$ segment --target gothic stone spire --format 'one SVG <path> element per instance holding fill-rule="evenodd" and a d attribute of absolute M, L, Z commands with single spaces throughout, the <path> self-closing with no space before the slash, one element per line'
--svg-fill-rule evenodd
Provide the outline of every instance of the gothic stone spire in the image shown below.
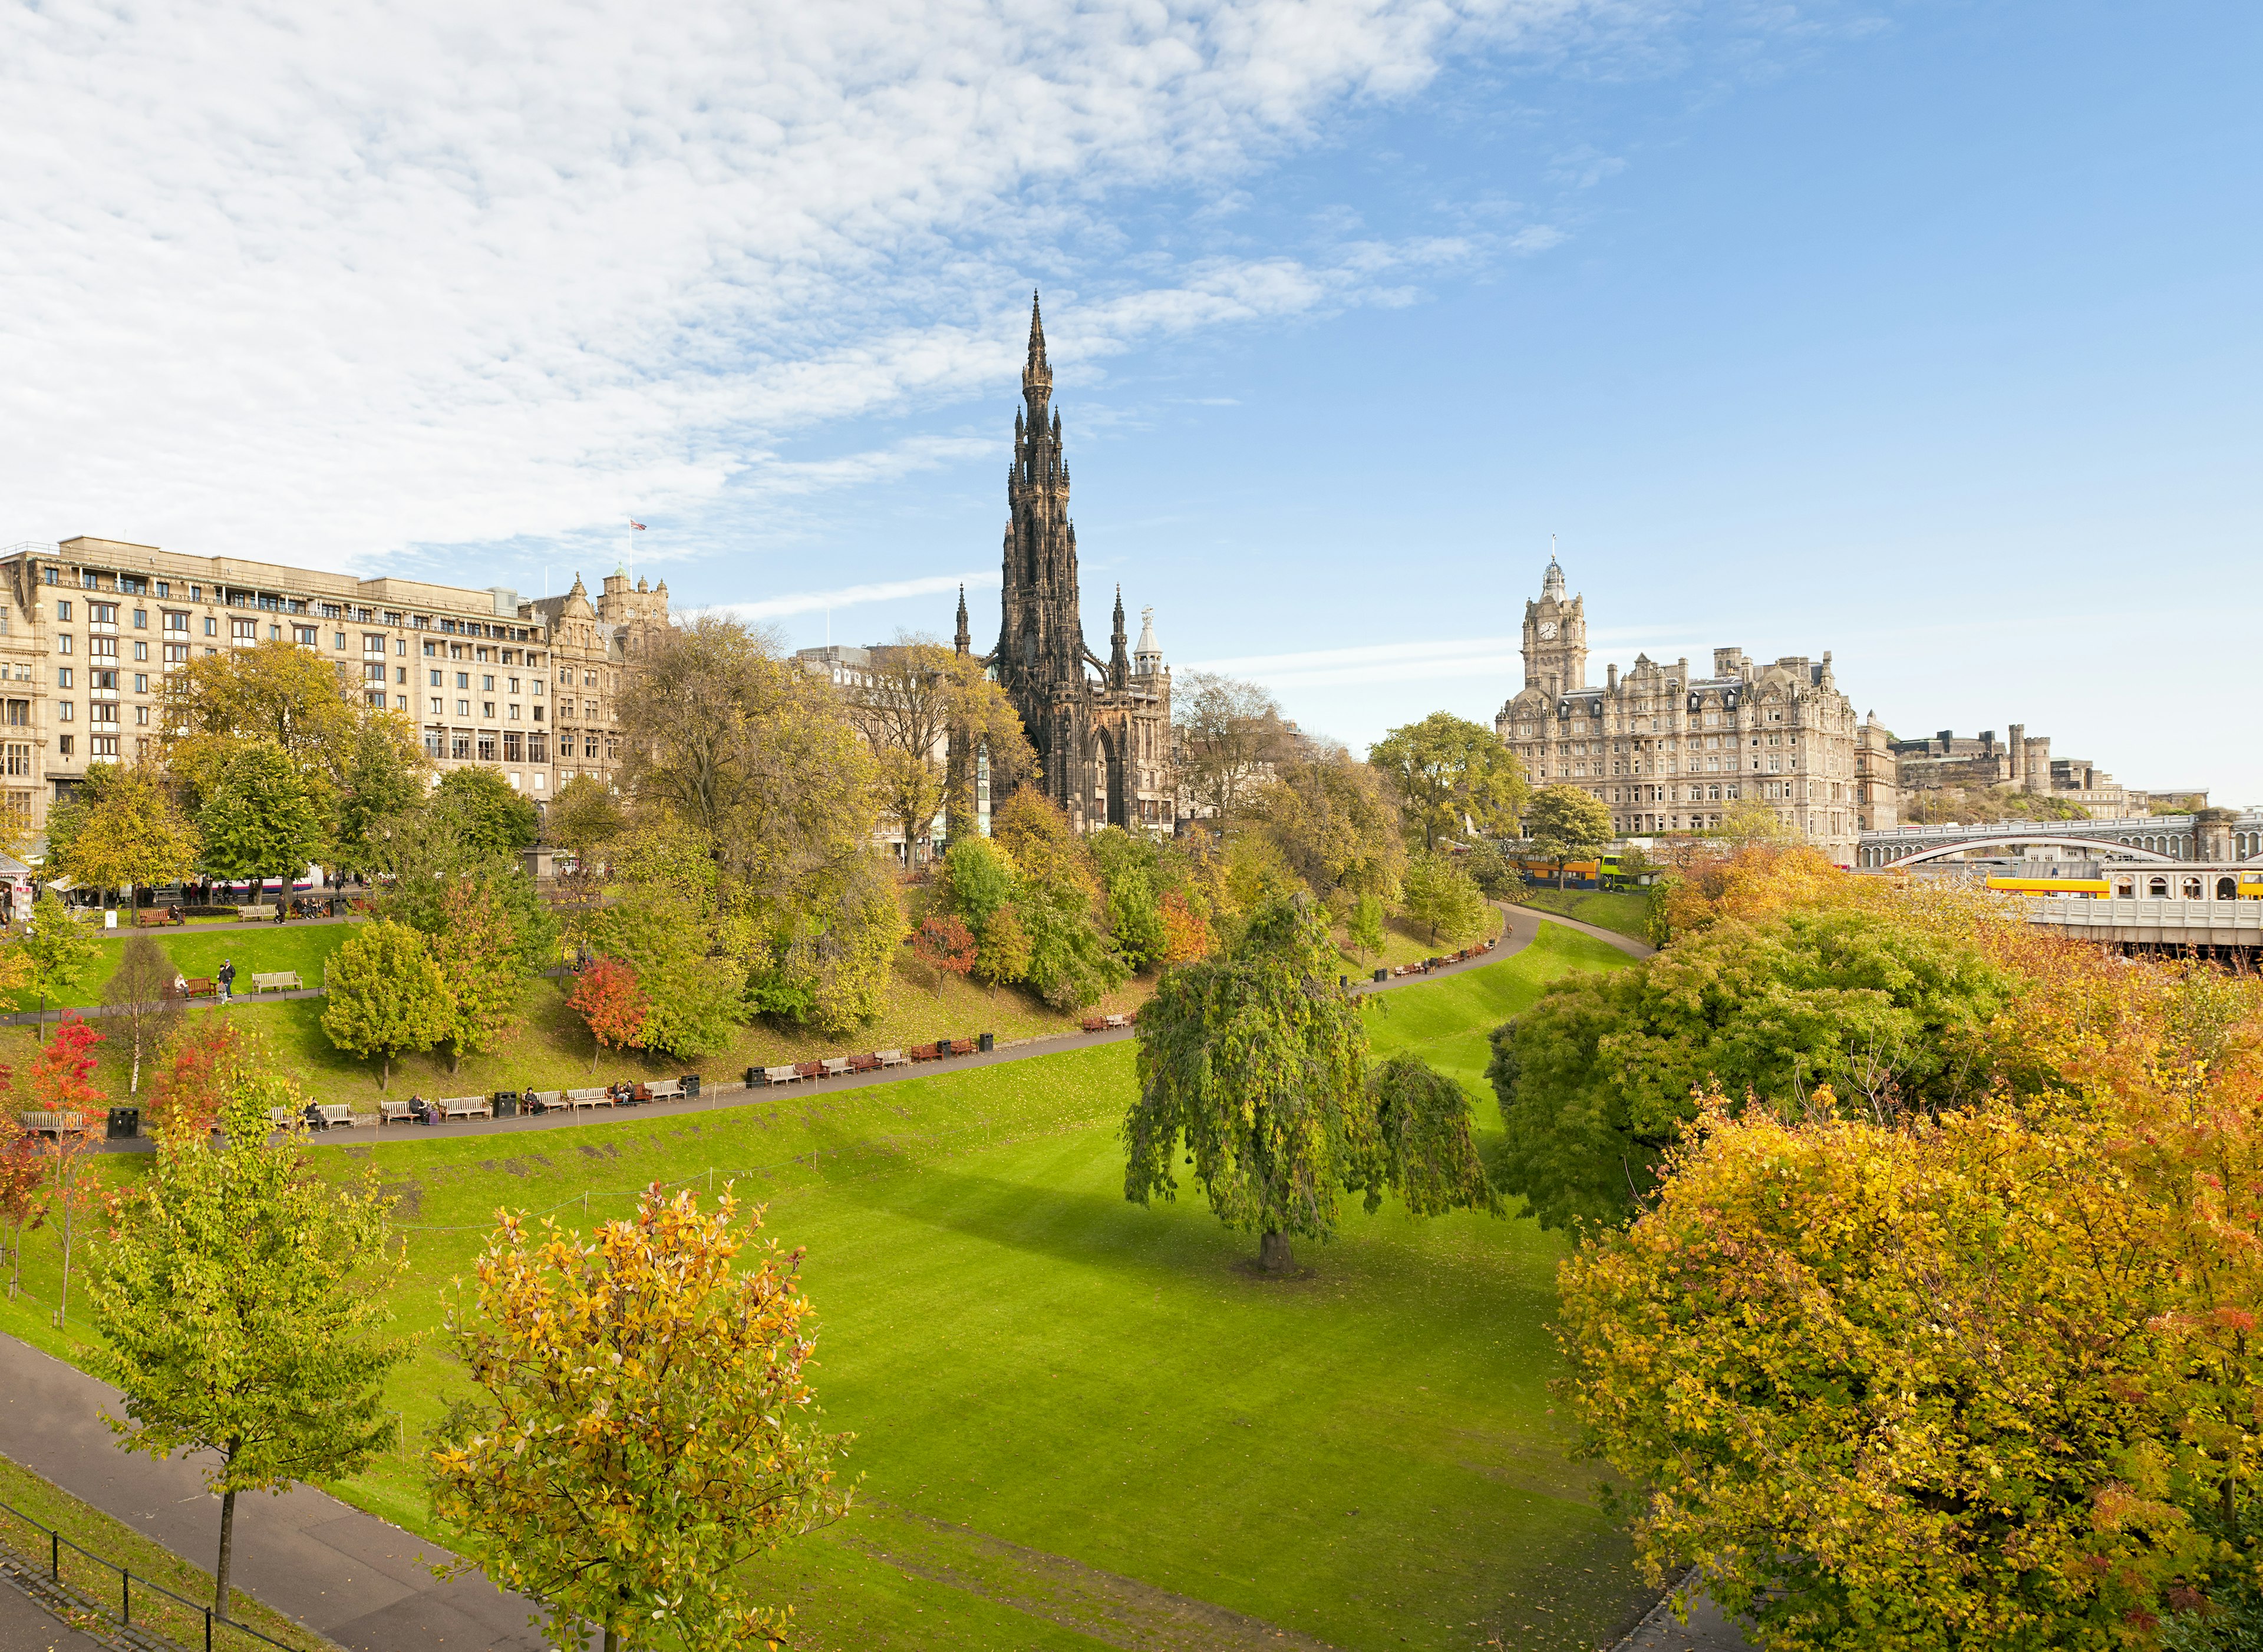
<path fill-rule="evenodd" d="M 959 587 L 955 638 L 956 653 L 963 656 L 968 654 L 971 649 L 971 638 L 964 584 Z"/>

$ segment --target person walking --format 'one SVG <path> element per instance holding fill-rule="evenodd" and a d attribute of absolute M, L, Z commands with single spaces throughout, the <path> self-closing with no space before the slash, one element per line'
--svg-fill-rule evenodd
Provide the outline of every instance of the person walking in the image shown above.
<path fill-rule="evenodd" d="M 231 960 L 224 960 L 216 977 L 223 1003 L 232 1002 L 232 989 L 236 972 Z"/>

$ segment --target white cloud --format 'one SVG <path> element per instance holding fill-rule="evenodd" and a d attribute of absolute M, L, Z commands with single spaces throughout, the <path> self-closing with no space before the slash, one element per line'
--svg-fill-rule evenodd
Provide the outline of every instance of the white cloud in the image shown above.
<path fill-rule="evenodd" d="M 961 588 L 996 588 L 1002 583 L 1001 571 L 995 568 L 960 574 L 928 576 L 854 586 L 829 591 L 794 593 L 748 602 L 723 605 L 709 610 L 754 622 L 944 593 Z"/>
<path fill-rule="evenodd" d="M 1230 199 L 1235 177 L 1312 134 L 1344 103 L 1408 96 L 1456 52 L 1566 39 L 1583 26 L 1587 0 L 1200 0 L 1106 10 L 1053 0 L 670 8 L 614 0 L 551 9 L 459 0 L 341 7 L 60 0 L 0 13 L 0 280 L 10 298 L 0 328 L 0 491 L 11 514 L 0 539 L 92 531 L 194 550 L 333 562 L 411 543 L 575 535 L 620 514 L 705 500 L 751 469 L 756 487 L 802 492 L 954 456 L 942 447 L 795 465 L 764 457 L 780 435 L 826 420 L 997 383 L 1018 364 L 1022 272 L 1075 267 L 1067 249 L 1115 190 L 1188 184 Z M 1150 335 L 1405 299 L 1409 278 L 1482 253 L 1450 239 L 1188 264 L 1084 294 L 1057 352 L 1069 370 Z"/>

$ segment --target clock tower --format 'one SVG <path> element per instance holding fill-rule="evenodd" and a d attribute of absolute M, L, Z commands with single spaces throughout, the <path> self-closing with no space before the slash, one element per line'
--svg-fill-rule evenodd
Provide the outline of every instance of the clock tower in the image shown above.
<path fill-rule="evenodd" d="M 1527 602 L 1523 624 L 1522 650 L 1524 665 L 1524 688 L 1537 689 L 1552 696 L 1584 688 L 1587 654 L 1583 596 L 1565 600 L 1564 574 L 1552 552 L 1539 601 Z"/>

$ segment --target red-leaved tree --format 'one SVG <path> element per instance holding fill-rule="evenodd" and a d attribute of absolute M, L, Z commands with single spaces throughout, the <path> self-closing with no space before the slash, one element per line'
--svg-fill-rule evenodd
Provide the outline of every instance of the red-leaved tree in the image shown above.
<path fill-rule="evenodd" d="M 593 1037 L 591 1069 L 594 1072 L 600 1050 L 604 1047 L 626 1048 L 640 1044 L 647 1006 L 634 969 L 624 960 L 600 956 L 582 968 L 568 1000 L 569 1006 L 582 1021 Z"/>
<path fill-rule="evenodd" d="M 977 961 L 978 941 L 968 926 L 955 915 L 945 914 L 926 918 L 914 939 L 915 955 L 936 970 L 964 977 L 972 972 Z"/>
<path fill-rule="evenodd" d="M 80 1129 L 58 1129 L 42 1141 L 50 1214 L 57 1215 L 63 1259 L 61 1290 L 55 1321 L 59 1326 L 66 1317 L 76 1223 L 79 1209 L 98 1201 L 99 1192 L 88 1187 L 81 1165 L 96 1147 L 98 1138 L 86 1115 L 100 1108 L 105 1099 L 92 1081 L 97 1060 L 93 1049 L 105 1036 L 76 1014 L 66 1016 L 33 1064 L 27 1087 L 35 1109 L 82 1115 Z"/>
<path fill-rule="evenodd" d="M 153 1134 L 184 1129 L 200 1133 L 212 1128 L 223 1100 L 245 1078 L 252 1075 L 260 1050 L 258 1039 L 246 1033 L 232 1015 L 207 1014 L 185 1023 L 165 1049 L 157 1064 L 148 1107 Z"/>

